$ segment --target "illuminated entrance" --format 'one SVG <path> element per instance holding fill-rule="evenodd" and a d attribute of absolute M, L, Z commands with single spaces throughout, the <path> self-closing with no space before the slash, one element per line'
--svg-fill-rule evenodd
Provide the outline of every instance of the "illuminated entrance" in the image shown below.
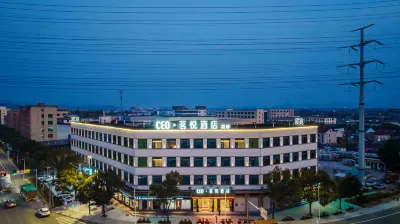
<path fill-rule="evenodd" d="M 193 211 L 196 212 L 218 212 L 218 211 L 222 212 L 229 211 L 233 211 L 233 197 L 226 197 L 226 201 L 224 197 L 193 197 Z"/>

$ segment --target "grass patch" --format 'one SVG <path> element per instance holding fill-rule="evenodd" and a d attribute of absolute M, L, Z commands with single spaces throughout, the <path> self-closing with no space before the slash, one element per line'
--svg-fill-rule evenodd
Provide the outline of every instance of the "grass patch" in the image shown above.
<path fill-rule="evenodd" d="M 363 195 L 359 197 L 348 199 L 345 201 L 347 202 L 358 206 L 365 207 L 381 203 L 383 200 L 384 199 L 389 197 L 393 197 L 393 193 L 387 192 L 377 192 L 373 194 Z"/>

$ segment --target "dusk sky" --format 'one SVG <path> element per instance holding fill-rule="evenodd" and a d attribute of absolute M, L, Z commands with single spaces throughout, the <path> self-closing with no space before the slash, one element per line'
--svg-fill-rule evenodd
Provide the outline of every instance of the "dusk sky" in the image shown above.
<path fill-rule="evenodd" d="M 358 62 L 360 53 L 337 47 L 358 44 L 360 40 L 360 33 L 350 31 L 371 24 L 376 24 L 365 30 L 365 40 L 377 39 L 385 45 L 369 44 L 365 50 L 365 60 L 379 59 L 384 62 L 385 66 L 372 63 L 366 66 L 366 80 L 380 80 L 384 85 L 369 84 L 366 88 L 366 107 L 400 107 L 400 59 L 400 1 L 387 0 L 271 1 L 210 0 L 206 1 L 108 1 L 71 0 L 67 1 L 42 0 L 36 1 L 0 0 L 0 17 L 2 21 L 0 33 L 0 68 L 0 101 L 9 100 L 18 104 L 40 103 L 76 106 L 87 104 L 119 106 L 119 89 L 124 89 L 124 106 L 161 107 L 176 105 L 238 108 L 242 107 L 264 108 L 288 105 L 299 107 L 310 105 L 325 107 L 358 107 L 358 87 L 337 86 L 341 83 L 358 82 L 359 69 L 335 68 L 339 65 Z"/>

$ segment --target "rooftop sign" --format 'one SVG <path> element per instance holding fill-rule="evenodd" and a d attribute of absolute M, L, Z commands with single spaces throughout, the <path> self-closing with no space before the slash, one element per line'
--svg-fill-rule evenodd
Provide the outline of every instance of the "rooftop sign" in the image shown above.
<path fill-rule="evenodd" d="M 175 129 L 182 130 L 209 130 L 226 129 L 230 129 L 231 126 L 228 124 L 219 124 L 218 121 L 200 120 L 182 120 L 178 121 L 156 121 L 155 124 L 155 128 L 158 130 L 171 130 Z"/>

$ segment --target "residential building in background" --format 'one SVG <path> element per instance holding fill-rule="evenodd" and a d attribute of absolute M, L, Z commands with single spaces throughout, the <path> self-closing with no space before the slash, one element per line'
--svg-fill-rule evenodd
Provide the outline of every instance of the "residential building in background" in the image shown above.
<path fill-rule="evenodd" d="M 69 114 L 69 113 L 68 109 L 62 108 L 58 108 L 57 111 L 57 119 L 59 119 L 67 117 Z"/>
<path fill-rule="evenodd" d="M 270 207 L 268 191 L 265 187 L 269 172 L 277 166 L 290 170 L 293 176 L 297 176 L 305 169 L 317 170 L 317 126 L 311 126 L 276 128 L 263 129 L 259 128 L 245 129 L 233 128 L 214 120 L 180 121 L 158 120 L 154 128 L 140 129 L 132 127 L 71 122 L 71 148 L 89 164 L 83 167 L 84 173 L 89 167 L 101 170 L 111 169 L 125 181 L 126 187 L 115 195 L 120 202 L 130 207 L 139 210 L 151 210 L 156 209 L 155 198 L 149 195 L 149 184 L 161 184 L 168 172 L 175 170 L 182 174 L 182 181 L 179 187 L 181 191 L 179 197 L 172 197 L 171 210 L 181 210 L 192 211 L 196 213 L 225 211 L 246 212 L 246 200 L 266 209 Z M 134 188 L 137 201 L 132 197 Z M 256 211 L 253 207 L 249 206 L 249 211 Z"/>
<path fill-rule="evenodd" d="M 338 133 L 338 131 L 336 131 L 330 128 L 326 128 L 320 127 L 318 129 L 318 143 L 325 144 L 335 144 L 337 143 Z M 338 135 L 343 136 L 344 135 L 340 134 Z"/>
<path fill-rule="evenodd" d="M 4 106 L 0 106 L 0 125 L 6 125 L 6 124 L 7 108 Z"/>
<path fill-rule="evenodd" d="M 57 106 L 50 105 L 46 105 L 42 103 L 36 105 L 22 106 L 20 108 L 20 134 L 32 140 L 39 141 L 44 141 L 53 140 L 57 139 Z"/>
<path fill-rule="evenodd" d="M 262 109 L 242 110 L 228 109 L 224 110 L 216 110 L 215 112 L 215 116 L 221 120 L 225 119 L 230 120 L 232 121 L 232 125 L 256 124 L 263 124 L 264 122 L 264 110 Z"/>
<path fill-rule="evenodd" d="M 182 117 L 189 116 L 189 117 L 192 116 L 192 117 L 197 116 L 207 116 L 207 111 L 206 106 L 195 106 L 195 108 L 193 109 L 186 108 L 185 106 L 173 106 L 172 109 L 172 116 Z"/>
<path fill-rule="evenodd" d="M 388 109 L 388 120 L 391 121 L 400 121 L 400 108 L 396 108 L 398 109 Z"/>
<path fill-rule="evenodd" d="M 294 109 L 268 109 L 267 112 L 267 120 L 270 121 L 286 119 L 288 119 L 292 120 L 294 116 Z"/>
<path fill-rule="evenodd" d="M 19 110 L 11 109 L 12 110 L 8 110 L 7 117 L 7 127 L 11 128 L 19 132 L 20 128 L 20 112 Z"/>
<path fill-rule="evenodd" d="M 323 124 L 332 125 L 336 124 L 336 118 L 322 117 L 314 116 L 316 117 L 304 117 L 304 121 L 308 123 Z"/>
<path fill-rule="evenodd" d="M 374 131 L 376 132 L 372 132 L 368 134 L 367 133 L 367 138 L 369 138 L 373 140 L 373 142 L 381 142 L 386 141 L 392 138 L 392 136 L 394 136 L 396 132 L 395 130 L 389 129 L 380 128 L 376 130 Z"/>

